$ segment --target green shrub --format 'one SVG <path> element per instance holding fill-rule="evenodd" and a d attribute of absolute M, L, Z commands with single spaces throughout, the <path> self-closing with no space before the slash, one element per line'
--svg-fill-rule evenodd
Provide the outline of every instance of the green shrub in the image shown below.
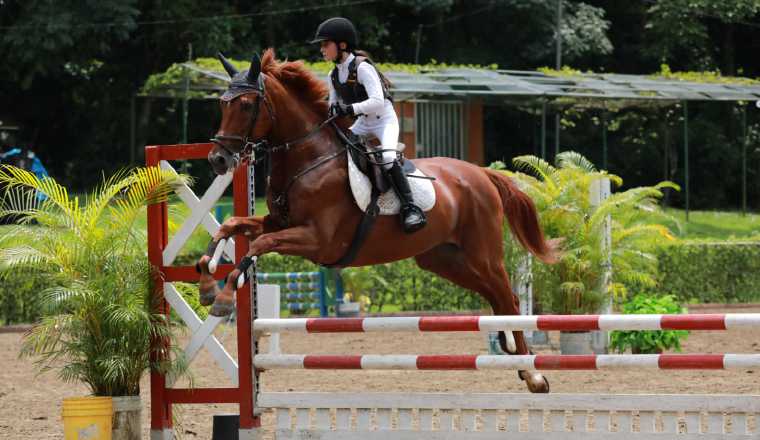
<path fill-rule="evenodd" d="M 680 340 L 687 337 L 689 332 L 682 330 L 659 330 L 655 331 L 612 331 L 610 344 L 612 349 L 622 352 L 629 348 L 635 353 L 658 353 L 670 349 L 681 351 Z M 622 310 L 623 314 L 679 314 L 685 312 L 673 295 L 656 296 L 647 294 L 638 294 L 623 305 Z"/>
<path fill-rule="evenodd" d="M 659 271 L 657 292 L 664 294 L 671 294 L 683 302 L 714 303 L 740 303 L 760 300 L 760 242 L 684 242 L 659 247 L 657 254 Z"/>
<path fill-rule="evenodd" d="M 17 273 L 5 276 L 0 283 L 0 325 L 8 325 L 22 323 L 32 323 L 39 319 L 41 315 L 41 292 L 50 286 L 42 279 L 31 275 L 27 273 Z"/>

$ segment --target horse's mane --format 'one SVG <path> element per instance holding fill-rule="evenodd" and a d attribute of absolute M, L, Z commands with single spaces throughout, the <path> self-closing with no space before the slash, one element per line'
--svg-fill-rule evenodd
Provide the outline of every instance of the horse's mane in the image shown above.
<path fill-rule="evenodd" d="M 281 62 L 276 60 L 273 49 L 269 48 L 264 53 L 262 59 L 262 72 L 278 80 L 286 87 L 298 97 L 311 106 L 316 113 L 321 114 L 326 113 L 328 104 L 326 98 L 328 93 L 327 86 L 305 66 L 302 61 L 287 61 Z"/>

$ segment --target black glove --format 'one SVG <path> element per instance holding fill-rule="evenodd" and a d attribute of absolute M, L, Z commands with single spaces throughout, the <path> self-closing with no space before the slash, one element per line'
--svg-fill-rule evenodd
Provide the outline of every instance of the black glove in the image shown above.
<path fill-rule="evenodd" d="M 354 116 L 354 110 L 352 105 L 348 104 L 338 103 L 334 103 L 330 108 L 330 114 L 340 116 Z"/>

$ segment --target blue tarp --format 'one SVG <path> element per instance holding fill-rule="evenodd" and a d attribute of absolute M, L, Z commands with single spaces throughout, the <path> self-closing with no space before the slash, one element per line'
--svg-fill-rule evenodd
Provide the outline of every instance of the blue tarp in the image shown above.
<path fill-rule="evenodd" d="M 31 167 L 29 171 L 33 172 L 37 177 L 41 179 L 49 175 L 45 168 L 37 156 L 31 151 L 27 151 L 27 158 L 31 160 Z M 8 163 L 17 162 L 18 158 L 22 153 L 21 148 L 13 148 L 4 153 L 0 153 L 0 163 Z"/>
<path fill-rule="evenodd" d="M 31 165 L 25 168 L 32 172 L 40 179 L 50 176 L 47 171 L 37 156 L 32 151 L 26 150 L 26 158 L 31 161 Z M 13 148 L 5 152 L 0 154 L 0 163 L 6 163 L 15 165 L 19 164 L 20 160 L 24 158 L 20 157 L 23 153 L 22 149 L 18 148 Z M 37 198 L 39 201 L 43 201 L 47 199 L 47 195 L 37 192 Z"/>

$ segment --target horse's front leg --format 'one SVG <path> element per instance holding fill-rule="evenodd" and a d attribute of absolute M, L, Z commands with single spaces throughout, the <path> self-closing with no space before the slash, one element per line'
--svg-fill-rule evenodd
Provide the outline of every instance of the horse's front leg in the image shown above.
<path fill-rule="evenodd" d="M 270 252 L 276 252 L 282 254 L 306 257 L 317 255 L 320 247 L 316 232 L 312 226 L 300 226 L 269 233 L 264 233 L 254 240 L 248 253 L 239 266 L 228 275 L 224 289 L 216 295 L 210 314 L 217 316 L 227 316 L 234 310 L 234 293 L 237 288 L 239 277 L 250 264 L 251 259 Z"/>
<path fill-rule="evenodd" d="M 273 228 L 273 224 L 268 218 L 268 216 L 254 216 L 250 217 L 231 217 L 225 221 L 214 235 L 205 254 L 199 259 L 196 266 L 201 275 L 199 281 L 199 300 L 202 305 L 207 306 L 213 303 L 220 290 L 212 274 L 215 270 L 218 259 L 221 255 L 221 250 L 220 241 L 225 240 L 234 235 L 242 235 L 251 240 L 261 235 L 266 231 Z"/>

